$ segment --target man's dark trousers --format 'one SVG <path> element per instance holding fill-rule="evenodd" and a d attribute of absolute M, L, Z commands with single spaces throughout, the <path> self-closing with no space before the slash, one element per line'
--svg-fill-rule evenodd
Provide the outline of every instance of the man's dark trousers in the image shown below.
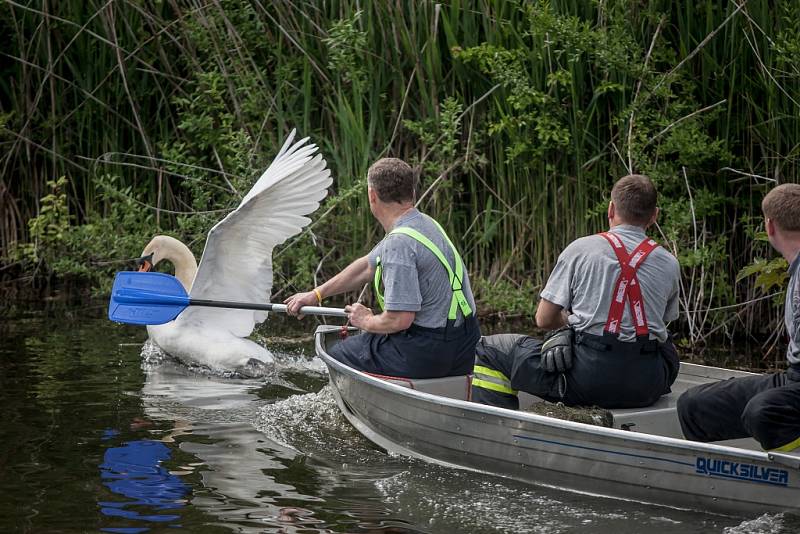
<path fill-rule="evenodd" d="M 375 374 L 412 378 L 435 378 L 470 374 L 474 363 L 476 342 L 481 338 L 478 322 L 474 317 L 468 317 L 457 327 L 450 325 L 440 329 L 426 329 L 413 326 L 405 331 L 392 334 L 377 334 L 365 333 L 351 337 L 336 345 L 328 351 L 331 357 L 353 368 Z"/>
<path fill-rule="evenodd" d="M 800 443 L 796 443 L 800 435 L 800 370 L 793 367 L 782 373 L 737 378 L 701 385 L 686 391 L 678 400 L 677 409 L 682 430 L 687 439 L 704 442 L 753 437 L 767 450 L 781 449 L 792 450 Z"/>
<path fill-rule="evenodd" d="M 632 408 L 652 405 L 662 395 L 668 392 L 678 373 L 679 364 L 677 354 L 671 340 L 664 343 L 648 340 L 626 343 L 618 341 L 615 336 L 575 333 L 573 367 L 565 373 L 548 373 L 541 366 L 541 342 L 529 336 L 518 336 L 510 348 L 507 338 L 494 340 L 495 336 L 483 337 L 476 350 L 476 376 L 480 376 L 480 367 L 496 370 L 507 378 L 511 389 L 526 392 L 552 402 L 562 402 L 568 405 L 595 406 L 606 408 Z M 475 386 L 473 382 L 472 401 L 518 410 L 518 400 L 515 394 Z"/>

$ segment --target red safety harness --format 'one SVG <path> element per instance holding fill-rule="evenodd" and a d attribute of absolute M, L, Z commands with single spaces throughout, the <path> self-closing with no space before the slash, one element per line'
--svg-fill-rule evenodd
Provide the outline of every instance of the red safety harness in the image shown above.
<path fill-rule="evenodd" d="M 605 331 L 615 335 L 619 334 L 626 299 L 629 303 L 631 316 L 633 320 L 637 337 L 642 336 L 647 336 L 649 332 L 643 297 L 636 273 L 639 267 L 651 252 L 659 246 L 655 241 L 647 238 L 638 245 L 630 255 L 619 237 L 609 231 L 599 234 L 610 243 L 616 255 L 622 271 L 615 284 L 612 301 L 609 311 Z"/>

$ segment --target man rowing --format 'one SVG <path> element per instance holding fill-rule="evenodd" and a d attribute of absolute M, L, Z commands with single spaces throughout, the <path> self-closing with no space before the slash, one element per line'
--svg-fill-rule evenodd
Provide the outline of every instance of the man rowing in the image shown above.
<path fill-rule="evenodd" d="M 354 368 L 376 374 L 413 378 L 431 378 L 469 374 L 473 366 L 475 345 L 480 336 L 475 305 L 466 268 L 454 245 L 437 222 L 415 208 L 415 176 L 410 166 L 398 158 L 384 158 L 374 163 L 368 171 L 368 198 L 371 211 L 387 233 L 369 254 L 356 260 L 334 277 L 311 291 L 294 295 L 285 300 L 289 314 L 297 314 L 302 306 L 321 304 L 323 298 L 359 289 L 372 281 L 382 313 L 376 314 L 358 302 L 345 307 L 351 325 L 362 330 L 363 334 L 350 337 L 328 350 L 332 357 Z"/>
<path fill-rule="evenodd" d="M 679 266 L 676 258 L 644 233 L 655 221 L 658 214 L 656 191 L 648 176 L 630 175 L 618 180 L 613 187 L 608 212 L 610 229 L 606 232 L 577 239 L 561 253 L 541 295 L 536 314 L 537 326 L 550 330 L 543 343 L 527 336 L 488 336 L 478 344 L 472 391 L 473 401 L 514 409 L 519 407 L 517 391 L 522 390 L 552 402 L 561 401 L 568 405 L 594 405 L 606 408 L 647 407 L 668 391 L 677 376 L 679 365 L 677 355 L 666 328 L 668 322 L 678 318 Z"/>
<path fill-rule="evenodd" d="M 738 378 L 697 386 L 686 391 L 678 400 L 677 409 L 682 430 L 687 439 L 704 442 L 749 437 L 755 438 L 765 450 L 794 451 L 800 447 L 800 267 L 800 184 L 783 184 L 772 189 L 761 202 L 769 242 L 789 263 L 790 276 L 785 302 L 784 321 L 789 340 L 786 356 L 790 367 L 784 372 Z"/>

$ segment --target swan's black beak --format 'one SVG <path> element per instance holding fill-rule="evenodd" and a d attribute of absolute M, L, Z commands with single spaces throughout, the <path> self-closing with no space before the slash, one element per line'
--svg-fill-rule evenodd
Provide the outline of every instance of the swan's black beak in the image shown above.
<path fill-rule="evenodd" d="M 140 257 L 136 261 L 136 263 L 139 267 L 138 272 L 146 272 L 150 271 L 153 265 L 152 261 L 153 259 L 153 253 L 149 254 L 150 255 Z"/>

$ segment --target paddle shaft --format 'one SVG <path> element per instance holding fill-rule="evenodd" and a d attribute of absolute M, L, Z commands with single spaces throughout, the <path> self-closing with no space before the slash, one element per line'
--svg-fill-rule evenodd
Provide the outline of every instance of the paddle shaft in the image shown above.
<path fill-rule="evenodd" d="M 144 325 L 160 325 L 174 320 L 189 306 L 200 306 L 220 308 L 253 310 L 287 313 L 287 306 L 282 304 L 221 301 L 190 298 L 180 281 L 174 277 L 163 273 L 127 271 L 117 272 L 112 290 L 108 314 L 110 320 L 122 323 Z M 344 309 L 312 306 L 304 306 L 299 311 L 302 315 L 323 315 L 347 318 Z"/>
<path fill-rule="evenodd" d="M 281 313 L 287 313 L 287 306 L 283 304 L 264 304 L 206 300 L 202 299 L 193 299 L 189 298 L 189 306 L 198 306 L 224 308 L 255 310 L 271 311 Z M 304 306 L 298 312 L 303 315 L 320 315 L 342 317 L 348 317 L 343 309 L 313 306 Z"/>

